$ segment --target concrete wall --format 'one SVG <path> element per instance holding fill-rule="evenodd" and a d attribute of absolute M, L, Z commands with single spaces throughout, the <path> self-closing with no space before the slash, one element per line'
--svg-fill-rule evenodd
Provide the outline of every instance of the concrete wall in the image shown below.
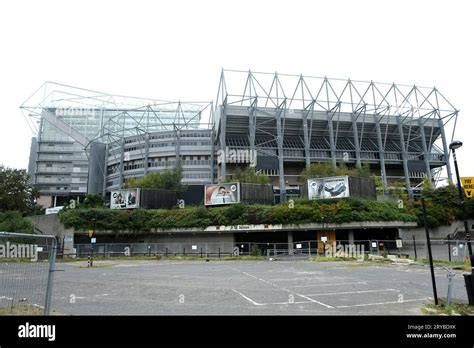
<path fill-rule="evenodd" d="M 435 228 L 430 228 L 430 239 L 446 240 L 449 233 L 451 238 L 455 237 L 456 233 L 462 233 L 463 239 L 465 229 L 462 221 L 454 221 L 451 225 L 447 226 L 442 226 Z M 399 228 L 399 234 L 400 238 L 405 239 L 412 239 L 414 234 L 416 240 L 425 240 L 426 238 L 425 227 L 414 228 L 407 229 Z M 474 220 L 468 220 L 468 225 L 471 231 L 472 229 L 472 225 L 474 224 Z"/>
<path fill-rule="evenodd" d="M 95 235 L 96 239 L 96 243 L 93 250 L 99 254 L 110 252 L 124 252 L 126 247 L 130 248 L 133 253 L 156 253 L 165 253 L 166 251 L 171 254 L 175 253 L 180 254 L 184 252 L 187 254 L 203 252 L 203 254 L 210 253 L 227 253 L 231 253 L 233 249 L 235 241 L 234 234 L 230 233 L 224 234 L 191 234 L 164 234 L 141 234 L 119 235 L 115 237 L 111 235 Z M 81 235 L 76 235 L 75 242 L 78 247 L 78 253 L 85 249 L 88 253 L 90 249 L 90 241 L 88 237 Z M 105 251 L 104 244 L 107 244 Z"/>
<path fill-rule="evenodd" d="M 52 235 L 57 237 L 58 245 L 58 252 L 64 251 L 65 255 L 73 252 L 74 228 L 66 229 L 64 225 L 60 222 L 58 214 L 51 214 L 49 215 L 40 215 L 28 217 L 34 226 L 37 233 Z"/>

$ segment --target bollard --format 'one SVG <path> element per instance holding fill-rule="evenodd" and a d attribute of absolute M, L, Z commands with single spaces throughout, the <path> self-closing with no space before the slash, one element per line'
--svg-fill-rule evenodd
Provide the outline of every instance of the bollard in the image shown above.
<path fill-rule="evenodd" d="M 415 260 L 417 260 L 417 255 L 416 240 L 414 234 L 413 236 L 413 240 L 414 250 Z"/>
<path fill-rule="evenodd" d="M 455 275 L 456 274 L 448 270 L 447 279 L 448 277 L 448 290 L 447 294 L 446 303 L 448 306 L 451 302 L 452 292 L 453 283 L 454 281 L 453 279 Z"/>
<path fill-rule="evenodd" d="M 450 236 L 449 233 L 447 237 L 448 243 L 447 242 L 448 246 L 448 257 L 450 263 L 451 261 L 451 251 L 450 240 Z"/>

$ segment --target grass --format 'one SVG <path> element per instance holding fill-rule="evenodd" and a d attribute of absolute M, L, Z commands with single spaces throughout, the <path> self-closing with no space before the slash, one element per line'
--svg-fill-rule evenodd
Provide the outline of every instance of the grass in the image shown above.
<path fill-rule="evenodd" d="M 84 266 L 80 266 L 77 268 L 102 268 L 113 267 L 116 265 L 112 264 L 106 264 L 102 263 L 96 264 L 94 264 L 94 262 L 92 267 Z"/>
<path fill-rule="evenodd" d="M 433 260 L 433 263 L 435 267 L 440 267 L 444 266 L 447 267 L 451 267 L 469 272 L 470 270 L 471 272 L 471 266 L 469 263 L 461 261 L 453 261 L 451 262 L 443 260 Z M 417 261 L 423 264 L 429 264 L 429 260 L 427 259 L 418 259 Z"/>
<path fill-rule="evenodd" d="M 458 315 L 467 316 L 474 315 L 474 307 L 467 304 L 457 303 L 452 303 L 447 305 L 444 299 L 439 299 L 439 303 L 437 306 L 432 303 L 426 305 L 421 308 L 421 310 L 424 314 L 431 315 Z"/>
<path fill-rule="evenodd" d="M 0 315 L 43 315 L 45 311 L 41 308 L 35 306 L 27 305 L 16 305 L 18 306 L 8 307 L 0 307 Z"/>
<path fill-rule="evenodd" d="M 340 257 L 327 257 L 321 256 L 323 257 L 313 257 L 309 259 L 309 261 L 314 262 L 329 262 L 346 261 L 356 261 L 357 259 L 352 257 L 348 258 Z"/>

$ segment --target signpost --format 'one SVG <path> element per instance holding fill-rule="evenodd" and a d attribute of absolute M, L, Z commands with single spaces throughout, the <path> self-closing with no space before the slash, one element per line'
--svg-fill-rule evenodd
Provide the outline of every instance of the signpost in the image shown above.
<path fill-rule="evenodd" d="M 474 177 L 461 177 L 462 184 L 466 198 L 473 198 L 474 194 Z"/>

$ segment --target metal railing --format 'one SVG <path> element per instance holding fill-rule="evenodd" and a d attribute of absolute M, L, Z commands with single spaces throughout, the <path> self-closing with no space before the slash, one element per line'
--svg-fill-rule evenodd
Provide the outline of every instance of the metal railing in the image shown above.
<path fill-rule="evenodd" d="M 181 243 L 109 243 L 87 244 L 75 244 L 73 254 L 63 254 L 64 257 L 86 257 L 91 256 L 95 257 L 108 258 L 130 256 L 162 256 L 167 257 L 172 256 L 215 257 L 219 258 L 224 257 L 253 256 L 292 258 L 307 258 L 325 256 L 333 254 L 345 246 L 352 245 L 359 248 L 358 253 L 383 255 L 394 254 L 400 257 L 416 259 L 428 259 L 426 240 L 402 240 L 402 247 L 398 249 L 396 240 L 370 239 L 372 240 L 342 240 L 323 242 L 315 240 L 296 241 L 292 243 L 254 242 L 216 243 L 191 242 Z M 431 244 L 434 260 L 453 261 L 464 262 L 468 253 L 465 240 L 432 240 Z"/>

